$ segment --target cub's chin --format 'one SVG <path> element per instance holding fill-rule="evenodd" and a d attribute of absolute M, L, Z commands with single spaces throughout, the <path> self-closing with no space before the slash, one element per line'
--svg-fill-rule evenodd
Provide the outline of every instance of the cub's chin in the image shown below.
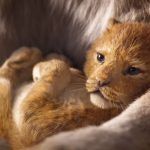
<path fill-rule="evenodd" d="M 113 108 L 112 103 L 111 103 L 103 97 L 103 95 L 99 92 L 93 92 L 95 93 L 91 93 L 90 96 L 90 100 L 92 103 L 93 104 L 97 106 L 98 107 L 103 108 L 101 109 L 106 109 Z"/>
<path fill-rule="evenodd" d="M 111 101 L 107 99 L 102 95 L 100 91 L 98 91 L 96 92 L 90 93 L 90 99 L 91 103 L 98 107 L 102 108 L 103 109 L 119 108 L 122 108 L 122 104 L 118 102 Z"/>

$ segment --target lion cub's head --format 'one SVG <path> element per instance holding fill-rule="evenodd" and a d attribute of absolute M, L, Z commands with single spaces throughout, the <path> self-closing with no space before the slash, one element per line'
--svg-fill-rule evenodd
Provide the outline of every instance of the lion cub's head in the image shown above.
<path fill-rule="evenodd" d="M 91 47 L 87 54 L 87 59 L 84 70 L 87 77 L 87 81 L 86 86 L 88 91 L 92 93 L 91 96 L 91 101 L 97 105 L 103 108 L 109 108 L 115 106 L 119 107 L 127 105 L 137 97 L 147 90 L 150 86 L 150 25 L 142 23 L 129 23 L 123 24 L 119 23 L 115 23 L 99 38 L 95 42 Z"/>

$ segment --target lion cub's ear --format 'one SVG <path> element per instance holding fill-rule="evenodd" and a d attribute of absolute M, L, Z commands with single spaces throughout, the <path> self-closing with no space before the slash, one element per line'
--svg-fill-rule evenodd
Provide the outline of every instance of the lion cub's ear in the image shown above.
<path fill-rule="evenodd" d="M 109 32 L 112 27 L 113 26 L 117 24 L 121 24 L 122 23 L 114 18 L 110 18 L 107 22 L 106 25 L 103 26 L 102 30 L 101 35 L 104 35 L 102 34 L 108 31 Z"/>
<path fill-rule="evenodd" d="M 122 23 L 114 18 L 112 18 L 108 21 L 107 30 L 110 30 L 111 29 L 113 25 L 120 24 Z"/>

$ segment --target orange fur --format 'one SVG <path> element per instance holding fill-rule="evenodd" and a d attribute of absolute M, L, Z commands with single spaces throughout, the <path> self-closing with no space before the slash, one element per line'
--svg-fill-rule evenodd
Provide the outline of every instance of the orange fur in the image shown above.
<path fill-rule="evenodd" d="M 97 125 L 117 115 L 121 111 L 116 109 L 103 110 L 93 105 L 90 101 L 90 96 L 87 92 L 85 88 L 85 77 L 77 70 L 69 67 L 70 62 L 66 60 L 63 56 L 56 55 L 52 55 L 44 61 L 39 63 L 34 67 L 33 72 L 33 76 L 34 82 L 29 80 L 31 77 L 31 71 L 34 65 L 39 61 L 40 61 L 42 56 L 38 50 L 26 48 L 22 48 L 22 49 L 15 52 L 4 64 L 1 68 L 0 73 L 0 79 L 5 79 L 9 82 L 9 86 L 6 85 L 5 89 L 6 93 L 0 93 L 5 99 L 1 99 L 0 114 L 1 115 L 0 121 L 3 121 L 3 125 L 0 129 L 0 134 L 8 140 L 11 145 L 13 149 L 18 150 L 35 144 L 46 138 L 46 137 L 62 131 L 70 130 L 90 125 Z M 30 82 L 25 85 L 21 85 L 26 81 L 30 81 Z M 1 106 L 5 106 L 3 105 L 7 105 L 3 110 Z M 9 90 L 11 94 L 7 95 Z M 6 118 L 3 114 L 7 114 Z M 24 96 L 20 95 L 24 93 Z"/>

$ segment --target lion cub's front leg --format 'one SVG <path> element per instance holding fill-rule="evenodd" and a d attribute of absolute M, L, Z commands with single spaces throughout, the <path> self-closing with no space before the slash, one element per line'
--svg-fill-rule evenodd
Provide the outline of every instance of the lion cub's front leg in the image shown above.
<path fill-rule="evenodd" d="M 15 88 L 25 80 L 31 77 L 31 74 L 32 68 L 37 62 L 41 60 L 41 53 L 38 49 L 34 48 L 32 48 L 22 47 L 14 52 L 4 63 L 0 69 L 0 136 L 5 137 L 6 137 L 8 136 L 8 132 L 10 129 L 11 122 L 10 124 L 11 116 L 12 104 Z"/>
<path fill-rule="evenodd" d="M 25 147 L 36 143 L 48 136 L 53 134 L 56 132 L 59 121 L 58 121 L 60 117 L 59 117 L 57 112 L 62 105 L 62 103 L 57 101 L 58 97 L 68 85 L 70 82 L 71 76 L 69 68 L 69 65 L 62 59 L 58 57 L 53 57 L 53 58 L 47 61 L 43 62 L 40 63 L 35 66 L 33 70 L 33 78 L 35 83 L 33 85 L 30 91 L 26 97 L 24 99 L 20 109 L 21 111 L 22 117 L 22 121 L 18 127 L 21 137 L 20 137 L 23 147 Z"/>

